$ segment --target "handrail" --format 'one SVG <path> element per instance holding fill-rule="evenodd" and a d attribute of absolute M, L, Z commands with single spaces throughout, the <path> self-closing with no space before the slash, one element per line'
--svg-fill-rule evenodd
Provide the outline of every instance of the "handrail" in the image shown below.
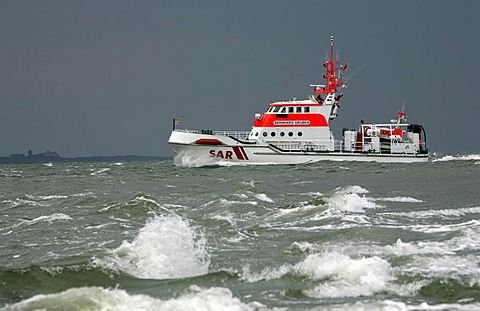
<path fill-rule="evenodd" d="M 248 139 L 250 132 L 248 131 L 213 131 L 214 135 L 224 136 L 231 137 L 236 138 L 234 139 L 244 140 Z"/>
<path fill-rule="evenodd" d="M 365 136 L 361 142 L 356 141 L 352 141 L 350 150 L 345 150 L 344 140 L 335 140 L 333 141 L 328 139 L 324 140 L 307 141 L 297 140 L 264 140 L 262 139 L 249 141 L 250 132 L 246 131 L 227 131 L 197 130 L 175 129 L 175 131 L 198 134 L 216 135 L 230 137 L 235 139 L 242 143 L 253 143 L 257 142 L 261 145 L 270 145 L 280 150 L 287 152 L 333 152 L 331 151 L 346 153 L 360 153 L 387 154 L 424 154 L 429 152 L 426 146 L 426 142 L 422 141 L 415 145 L 413 141 L 393 142 L 395 141 L 385 142 L 380 142 L 373 145 Z M 407 146 L 407 148 L 395 148 L 396 144 Z M 365 149 L 368 144 L 372 147 L 379 148 L 379 150 L 373 149 Z"/>
<path fill-rule="evenodd" d="M 197 134 L 218 135 L 219 136 L 230 136 L 239 139 L 245 139 L 249 136 L 250 132 L 248 131 L 215 131 L 207 129 L 199 130 L 178 129 L 175 129 L 175 131 L 180 132 L 190 133 Z"/>

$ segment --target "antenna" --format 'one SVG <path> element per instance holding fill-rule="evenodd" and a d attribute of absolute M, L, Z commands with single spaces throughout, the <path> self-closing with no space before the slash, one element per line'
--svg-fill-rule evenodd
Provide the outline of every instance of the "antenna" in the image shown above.
<path fill-rule="evenodd" d="M 326 72 L 324 76 L 325 81 L 325 85 L 323 88 L 319 85 L 315 85 L 314 94 L 335 94 L 340 87 L 346 87 L 341 77 L 340 72 L 336 71 L 345 70 L 347 66 L 337 67 L 335 66 L 340 64 L 339 62 L 334 60 L 334 53 L 333 36 L 330 36 L 330 55 L 325 62 L 323 66 L 325 67 Z"/>
<path fill-rule="evenodd" d="M 397 125 L 401 123 L 402 119 L 403 120 L 407 121 L 407 117 L 404 111 L 405 111 L 406 99 L 404 99 L 401 110 L 397 112 L 398 116 L 397 123 Z"/>
<path fill-rule="evenodd" d="M 330 44 L 331 42 L 330 49 L 330 61 L 334 62 L 333 61 L 333 45 L 334 47 L 333 40 L 333 35 L 331 35 L 330 38 Z"/>
<path fill-rule="evenodd" d="M 370 63 L 371 62 L 367 61 L 365 62 L 351 72 L 344 80 L 346 82 L 347 82 L 356 75 L 362 70 L 367 67 Z"/>

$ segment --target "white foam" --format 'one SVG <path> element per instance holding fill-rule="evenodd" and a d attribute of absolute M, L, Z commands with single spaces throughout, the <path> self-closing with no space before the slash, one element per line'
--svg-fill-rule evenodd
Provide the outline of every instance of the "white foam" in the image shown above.
<path fill-rule="evenodd" d="M 229 289 L 219 287 L 215 287 L 207 289 L 202 289 L 196 286 L 191 286 L 188 292 L 180 297 L 167 300 L 157 299 L 146 295 L 140 294 L 131 295 L 123 289 L 107 289 L 99 287 L 92 287 L 72 288 L 59 293 L 46 295 L 41 294 L 12 305 L 6 307 L 6 310 L 47 310 L 53 308 L 61 310 L 117 310 L 121 311 L 152 310 L 163 310 L 167 311 L 188 310 L 196 311 L 221 310 L 245 311 L 250 310 L 256 310 L 264 306 L 256 302 L 245 304 L 235 297 Z"/>
<path fill-rule="evenodd" d="M 61 199 L 68 198 L 68 196 L 62 195 L 49 195 L 41 196 L 43 195 L 38 196 L 30 195 L 26 195 L 29 199 L 36 200 L 48 200 Z"/>
<path fill-rule="evenodd" d="M 105 207 L 99 211 L 103 212 L 107 211 L 113 208 L 117 208 L 125 206 L 134 206 L 139 205 L 143 207 L 147 208 L 151 210 L 155 213 L 152 208 L 151 205 L 153 205 L 157 208 L 161 209 L 171 214 L 176 214 L 167 207 L 184 207 L 179 205 L 168 204 L 162 205 L 153 199 L 142 195 L 137 195 L 137 196 L 133 198 L 133 199 L 126 202 L 121 202 L 112 204 Z"/>
<path fill-rule="evenodd" d="M 319 281 L 321 284 L 303 291 L 306 295 L 313 298 L 370 296 L 380 292 L 403 293 L 411 293 L 418 289 L 418 284 L 412 284 L 400 286 L 393 283 L 395 279 L 391 265 L 385 260 L 377 256 L 367 257 L 362 257 L 358 259 L 351 258 L 347 255 L 336 252 L 325 252 L 309 255 L 306 259 L 294 265 L 286 264 L 279 267 L 267 267 L 259 272 L 252 272 L 250 266 L 244 267 L 242 271 L 242 280 L 249 282 L 256 282 L 264 280 L 278 279 L 290 273 L 296 274 L 307 277 L 312 280 Z"/>
<path fill-rule="evenodd" d="M 274 201 L 265 194 L 261 193 L 259 194 L 255 194 L 255 197 L 260 200 L 265 202 L 274 203 Z"/>
<path fill-rule="evenodd" d="M 415 265 L 411 265 L 402 267 L 402 273 L 407 274 L 422 275 L 427 278 L 432 278 L 449 279 L 453 278 L 461 282 L 466 282 L 471 286 L 480 285 L 480 278 L 478 264 L 478 259 L 476 255 L 460 256 L 456 255 L 452 256 L 446 255 L 441 256 L 414 256 Z"/>
<path fill-rule="evenodd" d="M 438 241 L 416 242 L 403 242 L 400 238 L 394 244 L 385 246 L 371 245 L 364 245 L 356 243 L 347 243 L 342 246 L 335 245 L 336 248 L 343 251 L 347 251 L 351 254 L 378 255 L 410 256 L 415 255 L 445 256 L 452 255 L 465 251 L 470 252 L 480 251 L 480 226 L 471 226 L 473 227 L 463 228 L 459 234 L 447 240 Z M 306 243 L 293 243 L 291 247 L 305 251 L 321 251 L 332 247 L 323 243 L 321 245 Z"/>
<path fill-rule="evenodd" d="M 293 265 L 285 264 L 279 267 L 267 267 L 263 269 L 263 270 L 259 272 L 255 272 L 251 269 L 250 265 L 247 265 L 242 268 L 241 278 L 245 281 L 251 283 L 260 282 L 258 281 L 267 280 L 278 279 L 289 273 L 293 271 Z"/>
<path fill-rule="evenodd" d="M 393 256 L 401 257 L 408 256 L 412 259 L 399 266 L 393 268 L 393 275 L 422 275 L 425 280 L 407 284 L 397 288 L 400 292 L 411 293 L 416 291 L 423 285 L 428 284 L 428 279 L 442 278 L 455 279 L 459 282 L 480 285 L 480 276 L 478 266 L 478 259 L 476 255 L 480 249 L 480 227 L 466 228 L 462 233 L 448 240 L 423 242 L 403 242 L 399 238 L 395 244 L 383 246 L 350 242 L 343 245 L 332 245 L 304 243 L 293 243 L 292 248 L 299 249 L 300 251 L 309 252 L 315 251 L 320 252 L 330 249 L 335 249 L 352 255 L 370 257 L 375 255 L 392 257 Z M 390 284 L 388 288 L 389 291 L 399 285 Z"/>
<path fill-rule="evenodd" d="M 404 242 L 400 239 L 393 245 L 388 245 L 381 248 L 380 252 L 393 255 L 400 256 L 408 256 L 422 254 L 437 254 L 442 255 L 453 254 L 455 253 L 445 247 L 445 243 L 435 242 L 426 242 L 412 243 Z"/>
<path fill-rule="evenodd" d="M 468 154 L 462 155 L 456 154 L 458 155 L 450 155 L 444 156 L 441 158 L 432 160 L 432 162 L 436 162 L 455 161 L 465 161 L 476 160 L 476 161 L 480 160 L 480 154 Z"/>
<path fill-rule="evenodd" d="M 344 188 L 337 188 L 332 196 L 328 198 L 325 198 L 325 200 L 330 206 L 334 211 L 347 212 L 359 213 L 363 213 L 365 208 L 375 208 L 379 206 L 372 202 L 372 199 L 365 196 L 361 196 L 358 194 L 365 194 L 369 191 L 365 189 L 358 186 L 349 186 Z"/>
<path fill-rule="evenodd" d="M 178 152 L 173 161 L 175 166 L 186 167 L 190 168 L 206 166 L 218 165 L 218 162 L 212 157 L 207 156 L 205 157 L 195 156 L 197 155 L 191 156 L 184 152 Z"/>
<path fill-rule="evenodd" d="M 294 186 L 303 186 L 307 184 L 311 184 L 315 182 L 313 181 L 298 181 L 296 182 L 292 182 L 291 185 Z"/>
<path fill-rule="evenodd" d="M 236 215 L 233 214 L 226 211 L 223 211 L 225 212 L 214 214 L 212 217 L 212 219 L 221 220 L 228 222 L 232 227 L 235 227 L 236 222 L 237 218 Z"/>
<path fill-rule="evenodd" d="M 449 232 L 457 231 L 469 228 L 472 228 L 480 226 L 480 221 L 476 220 L 472 220 L 465 222 L 461 223 L 449 224 L 445 225 L 441 224 L 419 225 L 409 226 L 407 227 L 409 230 L 428 233 L 432 233 Z"/>
<path fill-rule="evenodd" d="M 411 305 L 398 301 L 387 300 L 383 301 L 358 301 L 354 303 L 340 304 L 323 308 L 321 310 L 338 311 L 346 310 L 353 311 L 363 311 L 367 310 L 378 311 L 441 311 L 447 310 L 466 311 L 473 311 L 480 310 L 480 303 L 459 304 L 461 303 L 431 305 L 425 302 L 423 302 L 417 305 Z"/>
<path fill-rule="evenodd" d="M 307 242 L 303 241 L 305 242 L 293 242 L 291 248 L 295 250 L 297 250 L 301 252 L 308 252 L 319 249 L 318 248 L 318 246 L 316 244 Z"/>
<path fill-rule="evenodd" d="M 239 204 L 240 205 L 245 204 L 254 205 L 254 206 L 258 205 L 258 202 L 256 201 L 239 201 L 229 200 L 222 198 L 219 200 L 215 200 L 207 202 L 204 206 L 209 206 L 215 204 L 220 204 L 220 206 L 224 207 L 228 207 Z"/>
<path fill-rule="evenodd" d="M 346 255 L 337 253 L 310 254 L 306 259 L 295 266 L 295 270 L 299 273 L 310 277 L 316 280 L 324 281 L 313 289 L 305 290 L 305 294 L 311 297 L 317 298 L 336 297 L 347 297 L 368 296 L 389 290 L 389 282 L 394 280 L 391 266 L 387 261 L 376 256 L 367 258 L 353 259 Z"/>
<path fill-rule="evenodd" d="M 394 197 L 380 198 L 370 199 L 373 201 L 381 201 L 392 202 L 411 203 L 420 203 L 425 201 L 409 197 L 404 197 L 398 196 L 400 197 Z"/>
<path fill-rule="evenodd" d="M 90 196 L 96 198 L 96 197 L 95 193 L 91 192 L 88 191 L 88 192 L 79 193 L 71 195 L 74 197 L 86 197 Z"/>
<path fill-rule="evenodd" d="M 454 238 L 448 241 L 448 245 L 455 251 L 470 250 L 480 250 L 480 226 L 475 226 L 477 227 L 468 228 L 462 231 L 462 235 Z"/>
<path fill-rule="evenodd" d="M 102 259 L 94 259 L 93 263 L 109 269 L 120 270 L 139 278 L 158 279 L 164 279 L 181 278 L 202 275 L 208 273 L 209 259 L 206 247 L 206 241 L 203 235 L 194 230 L 187 220 L 175 215 L 169 215 L 167 216 L 157 216 L 153 219 L 149 219 L 132 242 L 124 241 L 121 246 L 111 252 L 110 256 Z"/>
<path fill-rule="evenodd" d="M 156 207 L 163 208 L 160 204 L 153 199 L 146 197 L 142 195 L 138 196 L 136 196 L 133 200 L 134 203 L 150 203 L 156 206 Z M 167 211 L 169 211 L 168 208 Z"/>
<path fill-rule="evenodd" d="M 73 219 L 69 216 L 65 214 L 61 213 L 56 213 L 54 214 L 41 216 L 31 220 L 22 220 L 22 223 L 30 225 L 33 224 L 40 222 L 46 222 L 51 223 L 55 221 L 66 220 L 71 220 Z"/>
<path fill-rule="evenodd" d="M 248 197 L 248 195 L 243 193 L 239 193 L 241 194 L 234 194 L 234 196 L 235 196 L 242 199 L 247 199 Z"/>
<path fill-rule="evenodd" d="M 99 175 L 103 175 L 111 170 L 110 168 L 104 168 L 100 169 L 97 171 L 92 172 L 90 175 L 93 176 Z"/>
<path fill-rule="evenodd" d="M 422 211 L 404 212 L 400 212 L 390 213 L 393 215 L 397 215 L 405 217 L 413 218 L 417 219 L 433 217 L 446 216 L 452 216 L 456 217 L 471 214 L 475 214 L 480 213 L 480 207 L 469 207 L 467 208 L 460 208 L 444 209 L 426 210 Z"/>
<path fill-rule="evenodd" d="M 241 182 L 242 184 L 247 185 L 253 188 L 255 188 L 255 182 L 252 178 L 249 182 Z"/>

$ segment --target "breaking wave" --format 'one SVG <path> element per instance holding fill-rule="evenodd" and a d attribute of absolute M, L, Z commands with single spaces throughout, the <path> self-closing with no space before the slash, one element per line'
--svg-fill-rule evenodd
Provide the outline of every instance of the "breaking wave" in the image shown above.
<path fill-rule="evenodd" d="M 375 208 L 379 206 L 374 203 L 372 199 L 363 195 L 369 192 L 369 191 L 359 186 L 349 186 L 344 188 L 337 188 L 332 196 L 324 199 L 330 206 L 332 208 L 337 211 L 348 212 L 360 213 L 364 212 L 364 208 Z"/>
<path fill-rule="evenodd" d="M 175 155 L 174 160 L 174 165 L 182 167 L 186 167 L 191 168 L 195 167 L 212 166 L 219 165 L 217 161 L 213 160 L 215 159 L 211 157 L 205 157 L 193 156 L 189 155 L 184 152 L 180 152 Z"/>
<path fill-rule="evenodd" d="M 377 293 L 391 291 L 393 290 L 391 282 L 395 280 L 392 272 L 392 268 L 387 261 L 376 256 L 367 258 L 353 259 L 346 255 L 337 253 L 311 254 L 302 262 L 296 265 L 296 270 L 304 275 L 311 276 L 315 279 L 323 282 L 311 289 L 305 290 L 305 294 L 310 297 L 316 298 L 339 297 L 348 297 L 369 296 Z"/>
<path fill-rule="evenodd" d="M 138 278 L 149 279 L 163 279 L 184 278 L 207 274 L 210 261 L 206 246 L 206 241 L 202 234 L 195 231 L 187 220 L 174 215 L 157 216 L 147 222 L 132 242 L 125 241 L 116 249 L 110 252 L 110 255 L 102 259 L 94 259 L 94 264 L 116 271 L 120 270 Z"/>
<path fill-rule="evenodd" d="M 455 155 L 447 155 L 437 159 L 432 160 L 432 162 L 436 162 L 455 161 L 479 161 L 480 159 L 480 154 L 466 154 L 462 155 L 459 154 Z"/>
<path fill-rule="evenodd" d="M 147 295 L 139 294 L 131 295 L 127 291 L 120 289 L 110 289 L 99 287 L 90 287 L 72 288 L 56 294 L 40 295 L 35 296 L 15 304 L 7 306 L 4 310 L 47 310 L 54 306 L 56 310 L 157 310 L 170 310 L 174 311 L 179 310 L 200 310 L 204 311 L 213 310 L 254 310 L 263 306 L 259 303 L 254 302 L 248 304 L 244 303 L 234 296 L 230 290 L 222 287 L 214 287 L 206 290 L 192 284 L 187 293 L 176 298 L 165 300 L 158 299 Z"/>
<path fill-rule="evenodd" d="M 396 279 L 394 275 L 393 270 L 389 262 L 377 256 L 363 257 L 356 259 L 344 254 L 336 252 L 324 252 L 309 255 L 302 261 L 294 265 L 286 264 L 276 268 L 268 267 L 259 272 L 252 272 L 249 266 L 243 267 L 242 278 L 248 282 L 257 282 L 263 280 L 279 279 L 289 274 L 298 275 L 319 283 L 313 287 L 303 291 L 306 296 L 313 298 L 330 298 L 347 297 L 370 296 L 382 292 L 398 293 L 399 291 L 410 293 L 418 289 L 419 285 L 413 284 L 410 286 L 400 286 L 394 283 Z"/>

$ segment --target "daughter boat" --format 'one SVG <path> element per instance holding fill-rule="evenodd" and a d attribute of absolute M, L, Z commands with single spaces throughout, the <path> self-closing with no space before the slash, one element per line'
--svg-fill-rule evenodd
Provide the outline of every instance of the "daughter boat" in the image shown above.
<path fill-rule="evenodd" d="M 426 134 L 422 125 L 408 123 L 404 109 L 397 113 L 397 118 L 381 124 L 361 122 L 357 130 L 343 129 L 343 140 L 336 140 L 328 124 L 337 117 L 340 100 L 343 94 L 337 92 L 346 86 L 340 74 L 347 66 L 340 66 L 338 61 L 333 61 L 333 37 L 330 38 L 330 58 L 324 64 L 326 72 L 324 85 L 312 84 L 314 95 L 310 95 L 308 99 L 272 102 L 264 114 L 256 114 L 252 130 L 248 132 L 218 131 L 203 130 L 198 131 L 175 129 L 177 120 L 173 119 L 174 127 L 168 142 L 177 154 L 175 160 L 182 165 L 206 165 L 232 163 L 256 165 L 263 164 L 297 164 L 327 160 L 340 161 L 371 161 L 395 163 L 427 162 L 429 157 L 426 145 Z"/>

